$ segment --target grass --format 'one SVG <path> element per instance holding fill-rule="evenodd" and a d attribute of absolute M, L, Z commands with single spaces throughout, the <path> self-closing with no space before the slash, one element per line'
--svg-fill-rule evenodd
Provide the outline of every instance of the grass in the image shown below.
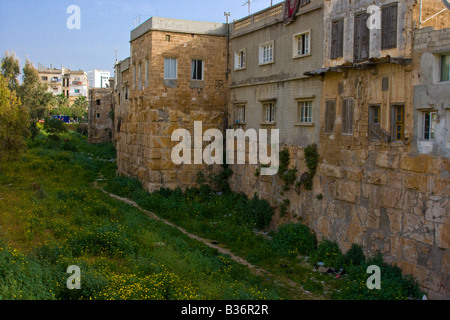
<path fill-rule="evenodd" d="M 112 300 L 205 299 L 229 300 L 240 299 L 287 299 L 291 298 L 281 288 L 251 273 L 248 268 L 239 265 L 226 256 L 158 221 L 151 220 L 140 210 L 111 198 L 93 187 L 93 183 L 100 175 L 107 178 L 115 177 L 115 163 L 110 161 L 113 147 L 107 144 L 98 146 L 88 145 L 85 138 L 70 131 L 58 140 L 50 140 L 45 144 L 46 137 L 41 133 L 33 142 L 29 142 L 29 150 L 21 159 L 4 163 L 0 177 L 0 200 L 1 204 L 0 227 L 0 299 L 87 299 Z M 65 283 L 70 275 L 65 272 L 70 265 L 77 265 L 82 269 L 81 290 L 68 290 Z"/>
<path fill-rule="evenodd" d="M 207 184 L 183 191 L 164 189 L 148 194 L 136 179 L 116 176 L 114 157 L 115 151 L 111 144 L 89 145 L 83 136 L 72 131 L 51 140 L 43 133 L 28 143 L 28 152 L 20 159 L 3 163 L 0 178 L 0 299 L 96 299 L 100 300 L 185 299 L 243 300 L 276 299 L 394 299 L 420 298 L 420 292 L 414 280 L 402 274 L 399 269 L 385 264 L 380 256 L 367 259 L 356 245 L 344 256 L 337 245 L 328 241 L 318 242 L 313 232 L 303 224 L 287 225 L 272 233 L 265 232 L 274 211 L 267 202 L 256 197 L 249 198 L 243 194 L 215 190 Z M 96 182 L 110 192 L 133 200 L 144 209 L 151 211 L 192 233 L 217 242 L 256 266 L 269 271 L 271 275 L 263 277 L 254 275 L 249 269 L 160 221 L 153 221 L 139 209 L 109 197 L 93 186 Z M 382 290 L 370 291 L 365 284 L 368 276 L 366 270 L 372 262 L 382 267 Z M 65 284 L 69 275 L 66 271 L 69 265 L 78 265 L 82 271 L 82 290 L 68 290 Z M 328 267 L 347 269 L 348 276 L 342 279 L 312 270 L 312 265 L 320 261 Z M 100 177 L 107 179 L 106 183 L 96 180 Z M 282 285 L 290 280 L 294 286 Z M 304 290 L 313 294 L 305 295 Z"/>

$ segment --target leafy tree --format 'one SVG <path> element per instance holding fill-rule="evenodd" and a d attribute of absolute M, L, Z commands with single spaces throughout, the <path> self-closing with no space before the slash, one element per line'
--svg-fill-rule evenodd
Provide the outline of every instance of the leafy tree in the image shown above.
<path fill-rule="evenodd" d="M 33 66 L 31 62 L 27 61 L 23 69 L 23 82 L 17 91 L 23 105 L 27 107 L 30 113 L 30 117 L 34 120 L 38 120 L 44 118 L 44 116 L 48 114 L 50 105 L 53 101 L 53 97 L 52 93 L 47 92 L 47 85 L 40 81 L 38 72 Z"/>
<path fill-rule="evenodd" d="M 48 134 L 48 136 L 46 142 L 47 142 L 49 137 L 52 136 L 57 136 L 67 131 L 67 129 L 64 122 L 58 119 L 54 118 L 46 118 L 44 124 L 44 129 Z"/>
<path fill-rule="evenodd" d="M 1 72 L 2 76 L 6 79 L 8 83 L 8 87 L 10 91 L 16 90 L 19 85 L 18 79 L 17 79 L 20 74 L 19 60 L 16 57 L 14 53 L 12 53 L 6 52 L 1 62 Z"/>
<path fill-rule="evenodd" d="M 6 156 L 16 156 L 26 149 L 25 139 L 28 134 L 29 116 L 26 108 L 21 105 L 20 99 L 16 96 L 15 92 L 10 90 L 8 86 L 8 80 L 0 75 L 0 165 L 2 159 Z"/>

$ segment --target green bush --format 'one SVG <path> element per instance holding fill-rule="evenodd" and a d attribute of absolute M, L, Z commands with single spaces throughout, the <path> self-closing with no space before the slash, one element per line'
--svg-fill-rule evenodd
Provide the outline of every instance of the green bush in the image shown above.
<path fill-rule="evenodd" d="M 423 293 L 421 292 L 418 283 L 409 275 L 402 275 L 401 268 L 384 263 L 382 256 L 379 252 L 375 257 L 370 259 L 361 265 L 353 266 L 349 266 L 348 275 L 342 280 L 341 289 L 333 294 L 333 299 L 348 300 L 405 300 L 411 298 L 420 299 Z M 373 264 L 381 268 L 381 288 L 370 290 L 367 286 L 367 280 L 369 276 L 366 269 Z"/>
<path fill-rule="evenodd" d="M 307 255 L 311 253 L 316 249 L 317 245 L 317 240 L 316 236 L 307 226 L 303 224 L 298 223 L 296 224 L 286 224 L 281 226 L 278 230 L 272 237 L 272 242 L 271 242 L 273 249 L 281 255 L 286 256 L 299 255 L 297 254 Z"/>
<path fill-rule="evenodd" d="M 350 248 L 344 256 L 343 259 L 344 266 L 355 266 L 363 264 L 366 260 L 362 247 L 356 244 L 352 244 L 351 248 Z"/>
<path fill-rule="evenodd" d="M 317 250 L 311 253 L 309 258 L 309 262 L 313 265 L 319 262 L 323 262 L 325 266 L 330 267 L 337 268 L 342 266 L 343 256 L 337 243 L 327 240 L 323 240 L 318 246 Z"/>

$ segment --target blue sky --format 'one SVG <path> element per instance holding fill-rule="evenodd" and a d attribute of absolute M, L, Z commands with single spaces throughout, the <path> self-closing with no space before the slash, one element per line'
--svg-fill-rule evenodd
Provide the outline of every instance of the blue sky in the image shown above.
<path fill-rule="evenodd" d="M 187 0 L 158 1 L 154 0 L 39 0 L 0 0 L 0 49 L 2 57 L 5 51 L 15 52 L 22 66 L 27 58 L 37 67 L 38 63 L 48 66 L 59 67 L 63 66 L 75 70 L 81 69 L 87 71 L 97 68 L 113 71 L 116 49 L 120 60 L 129 56 L 129 42 L 130 32 L 135 26 L 135 18 L 141 15 L 141 23 L 154 16 L 191 20 L 218 22 L 226 22 L 224 12 L 231 12 L 230 21 L 244 17 L 248 14 L 248 5 L 242 6 L 247 0 L 199 0 L 195 1 Z M 71 5 L 78 5 L 81 10 L 81 30 L 69 30 L 65 23 L 70 16 L 66 9 Z M 271 0 L 254 0 L 251 5 L 251 14 L 270 6 Z M 273 5 L 282 1 L 273 0 Z"/>

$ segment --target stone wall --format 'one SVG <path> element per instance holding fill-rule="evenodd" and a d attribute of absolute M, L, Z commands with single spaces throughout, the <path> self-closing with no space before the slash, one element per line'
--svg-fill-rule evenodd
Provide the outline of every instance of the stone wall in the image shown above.
<path fill-rule="evenodd" d="M 106 89 L 90 89 L 89 93 L 90 99 L 88 122 L 88 143 L 103 143 L 112 141 L 113 133 L 113 117 L 112 113 L 114 109 L 114 104 L 113 90 L 112 88 Z"/>

